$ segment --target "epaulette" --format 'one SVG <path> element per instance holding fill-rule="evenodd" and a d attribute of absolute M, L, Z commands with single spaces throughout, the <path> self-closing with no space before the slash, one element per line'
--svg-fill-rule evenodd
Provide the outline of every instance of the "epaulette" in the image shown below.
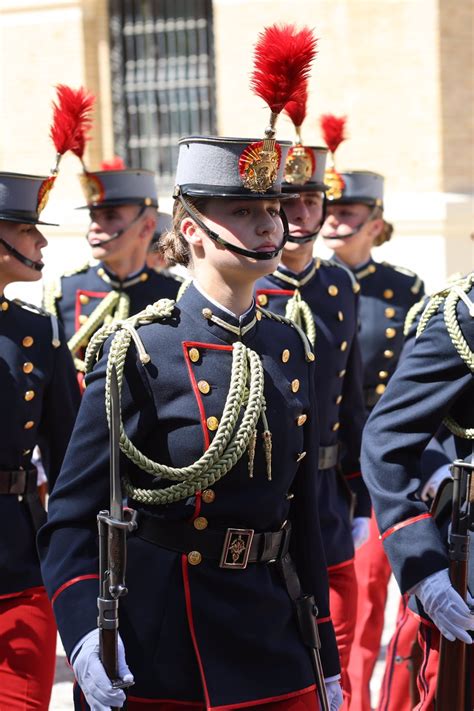
<path fill-rule="evenodd" d="M 419 276 L 411 270 L 407 268 L 392 264 L 385 261 L 381 263 L 387 267 L 398 273 L 402 274 L 413 279 L 414 281 L 410 288 L 411 293 L 415 295 L 419 293 L 423 283 Z"/>
<path fill-rule="evenodd" d="M 18 299 L 14 299 L 14 303 L 26 310 L 48 319 L 49 319 L 51 325 L 52 335 L 51 343 L 54 348 L 58 348 L 61 344 L 59 337 L 59 327 L 58 320 L 55 315 L 49 312 L 45 309 L 37 305 L 28 303 Z"/>
<path fill-rule="evenodd" d="M 93 266 L 88 260 L 86 263 L 82 264 L 82 265 L 69 270 L 65 272 L 61 275 L 61 278 L 65 277 L 69 277 L 86 271 Z"/>
<path fill-rule="evenodd" d="M 426 305 L 429 297 L 425 296 L 419 301 L 412 305 L 412 306 L 407 313 L 404 324 L 403 331 L 403 335 L 406 337 L 412 327 L 418 316 L 422 312 Z"/>
<path fill-rule="evenodd" d="M 296 331 L 302 342 L 305 353 L 305 358 L 307 362 L 313 362 L 315 358 L 309 339 L 301 327 L 298 326 L 295 322 L 290 319 L 265 309 L 260 306 L 256 306 L 257 314 L 260 313 L 262 317 L 284 324 Z"/>

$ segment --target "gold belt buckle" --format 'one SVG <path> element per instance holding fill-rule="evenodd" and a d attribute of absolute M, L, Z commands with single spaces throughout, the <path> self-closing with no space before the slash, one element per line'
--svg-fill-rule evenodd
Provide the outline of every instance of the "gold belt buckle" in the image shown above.
<path fill-rule="evenodd" d="M 248 529 L 228 528 L 225 536 L 220 563 L 220 568 L 231 569 L 245 569 L 247 566 L 254 533 L 254 529 Z"/>

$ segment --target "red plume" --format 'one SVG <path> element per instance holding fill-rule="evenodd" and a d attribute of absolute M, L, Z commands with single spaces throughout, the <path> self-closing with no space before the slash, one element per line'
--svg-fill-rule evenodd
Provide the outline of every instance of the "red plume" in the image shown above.
<path fill-rule="evenodd" d="M 53 102 L 53 122 L 50 130 L 50 134 L 58 154 L 58 160 L 65 153 L 70 150 L 82 160 L 86 142 L 89 140 L 88 132 L 92 126 L 91 112 L 96 98 L 83 88 L 76 90 L 61 84 L 56 86 L 57 92 L 57 102 Z"/>
<path fill-rule="evenodd" d="M 254 53 L 254 69 L 251 79 L 251 87 L 255 94 L 264 100 L 274 114 L 280 113 L 288 102 L 297 100 L 298 93 L 309 78 L 310 65 L 316 54 L 316 46 L 317 40 L 313 35 L 313 31 L 306 27 L 298 31 L 293 24 L 279 26 L 275 24 L 265 29 L 259 36 Z"/>
<path fill-rule="evenodd" d="M 308 94 L 307 87 L 307 82 L 305 82 L 298 91 L 294 99 L 286 104 L 284 110 L 285 112 L 290 118 L 296 128 L 301 126 L 306 116 L 306 111 Z"/>
<path fill-rule="evenodd" d="M 122 158 L 118 156 L 114 156 L 114 158 L 110 160 L 102 162 L 100 169 L 105 171 L 110 170 L 123 170 L 127 168 Z"/>
<path fill-rule="evenodd" d="M 323 138 L 330 151 L 334 153 L 338 147 L 347 137 L 345 133 L 345 127 L 347 120 L 346 116 L 337 117 L 331 114 L 325 114 L 320 117 L 320 122 Z"/>

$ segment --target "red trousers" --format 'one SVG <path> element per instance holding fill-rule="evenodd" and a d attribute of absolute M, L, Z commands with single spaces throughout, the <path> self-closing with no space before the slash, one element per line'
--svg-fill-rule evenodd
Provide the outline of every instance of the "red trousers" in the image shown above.
<path fill-rule="evenodd" d="M 0 709 L 7 711 L 48 711 L 54 676 L 56 640 L 56 627 L 51 607 L 44 588 L 40 587 L 30 589 L 14 595 L 0 598 Z"/>
<path fill-rule="evenodd" d="M 410 685 L 414 661 L 412 657 L 414 644 L 418 637 L 419 620 L 408 610 L 406 597 L 401 597 L 396 626 L 394 633 L 388 646 L 385 668 L 377 711 L 411 711 L 414 705 Z"/>
<path fill-rule="evenodd" d="M 370 711 L 371 707 L 370 698 L 370 681 L 379 652 L 384 623 L 384 614 L 388 591 L 388 585 L 391 573 L 390 566 L 382 545 L 375 519 L 372 513 L 369 540 L 356 551 L 355 560 L 355 568 L 358 592 L 356 626 L 348 670 L 352 691 L 350 711 Z"/>
<path fill-rule="evenodd" d="M 338 565 L 328 567 L 330 595 L 330 611 L 335 631 L 341 666 L 341 680 L 344 699 L 343 711 L 348 710 L 351 699 L 351 686 L 348 668 L 356 625 L 357 601 L 357 584 L 354 561 L 350 560 Z"/>

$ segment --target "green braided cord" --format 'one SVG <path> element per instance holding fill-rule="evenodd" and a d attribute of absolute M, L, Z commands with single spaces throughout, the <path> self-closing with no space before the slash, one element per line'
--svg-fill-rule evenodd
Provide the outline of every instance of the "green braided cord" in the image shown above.
<path fill-rule="evenodd" d="M 314 361 L 314 357 L 312 349 L 307 336 L 300 326 L 294 321 L 288 318 L 267 310 L 257 305 L 257 311 L 261 312 L 262 315 L 269 319 L 289 326 L 295 330 L 301 339 L 305 353 L 305 357 L 307 361 Z M 315 333 L 315 340 L 316 338 L 316 331 Z"/>
<path fill-rule="evenodd" d="M 412 306 L 407 313 L 404 324 L 403 334 L 406 338 L 409 332 L 419 313 L 425 308 L 426 300 L 422 298 L 421 300 L 412 305 Z"/>
<path fill-rule="evenodd" d="M 416 338 L 418 338 L 425 329 L 428 322 L 431 318 L 438 310 L 445 297 L 443 292 L 442 294 L 437 294 L 431 297 L 423 312 L 418 325 L 416 333 Z"/>
<path fill-rule="evenodd" d="M 176 297 L 176 301 L 179 301 L 184 294 L 191 285 L 193 281 L 192 279 L 186 279 L 180 286 Z"/>
<path fill-rule="evenodd" d="M 43 308 L 50 313 L 57 317 L 58 317 L 57 307 L 56 300 L 62 296 L 61 291 L 61 284 L 59 278 L 58 280 L 50 282 L 46 284 L 43 293 Z"/>
<path fill-rule="evenodd" d="M 296 290 L 292 298 L 289 299 L 286 306 L 285 317 L 290 320 L 303 329 L 313 348 L 314 348 L 316 337 L 316 332 L 314 319 L 310 307 L 301 297 L 300 293 Z"/>
<path fill-rule="evenodd" d="M 474 372 L 474 354 L 465 338 L 458 321 L 456 310 L 458 304 L 460 300 L 460 296 L 455 290 L 451 290 L 446 298 L 444 313 L 445 322 L 447 330 L 453 344 L 461 358 L 472 372 Z M 474 274 L 467 278 L 463 284 L 458 286 L 466 293 L 470 290 L 474 280 Z"/>
<path fill-rule="evenodd" d="M 87 345 L 88 341 L 95 332 L 103 323 L 106 316 L 112 313 L 120 298 L 120 293 L 117 291 L 111 291 L 98 305 L 91 314 L 87 320 L 73 335 L 68 342 L 68 348 L 74 356 L 80 348 Z"/>
<path fill-rule="evenodd" d="M 170 299 L 163 298 L 149 305 L 144 309 L 126 320 L 129 323 L 134 327 L 151 323 L 157 320 L 171 317 L 176 302 Z M 103 345 L 110 335 L 122 327 L 122 321 L 115 320 L 109 323 L 106 323 L 99 329 L 94 334 L 87 347 L 84 360 L 86 373 L 90 372 L 96 362 L 98 354 Z"/>
<path fill-rule="evenodd" d="M 461 438 L 465 439 L 474 440 L 474 428 L 464 428 L 459 424 L 449 415 L 444 419 L 444 423 L 449 430 L 455 435 Z"/>
<path fill-rule="evenodd" d="M 233 347 L 233 354 L 230 387 L 221 420 L 212 443 L 200 459 L 188 467 L 174 468 L 154 462 L 140 452 L 127 437 L 121 421 L 120 448 L 133 463 L 148 474 L 179 482 L 163 489 L 151 490 L 134 487 L 129 480 L 125 479 L 124 488 L 127 494 L 142 503 L 155 504 L 170 503 L 194 495 L 196 491 L 207 487 L 229 472 L 246 450 L 265 404 L 263 392 L 263 369 L 259 356 L 240 342 L 236 342 Z M 105 392 L 107 418 L 110 418 L 110 378 L 112 366 L 115 364 L 120 391 L 123 383 L 123 375 L 126 356 L 132 337 L 130 331 L 123 328 L 116 333 L 111 345 L 107 366 Z M 248 402 L 240 425 L 235 428 L 244 401 L 248 396 Z M 249 382 L 249 387 L 247 392 L 247 378 Z"/>

